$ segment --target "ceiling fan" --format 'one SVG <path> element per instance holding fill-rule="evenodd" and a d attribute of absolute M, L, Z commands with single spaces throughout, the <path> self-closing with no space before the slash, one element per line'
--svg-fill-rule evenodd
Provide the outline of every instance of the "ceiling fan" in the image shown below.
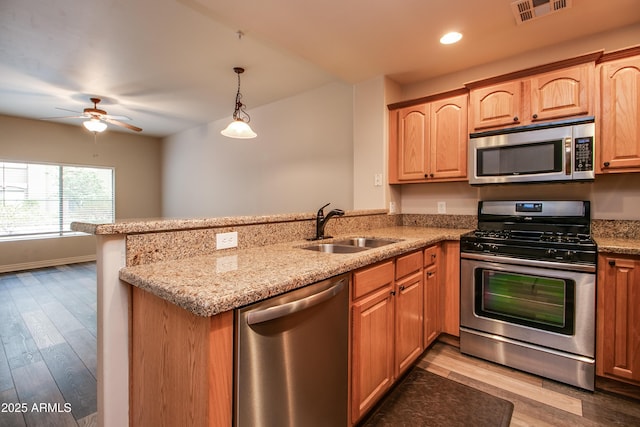
<path fill-rule="evenodd" d="M 85 128 L 93 132 L 101 132 L 105 130 L 107 126 L 107 123 L 126 128 L 139 133 L 143 129 L 127 123 L 123 123 L 122 120 L 131 120 L 129 117 L 123 116 L 110 115 L 104 110 L 98 108 L 97 105 L 102 100 L 99 98 L 90 98 L 90 101 L 94 104 L 93 108 L 86 108 L 81 112 L 66 109 L 57 107 L 57 109 L 68 111 L 78 114 L 79 115 L 69 116 L 44 118 L 43 120 L 68 119 L 88 119 L 82 123 Z"/>

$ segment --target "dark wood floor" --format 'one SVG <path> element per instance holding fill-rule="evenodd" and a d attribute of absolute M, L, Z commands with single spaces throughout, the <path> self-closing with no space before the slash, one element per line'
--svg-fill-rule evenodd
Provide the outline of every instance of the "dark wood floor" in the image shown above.
<path fill-rule="evenodd" d="M 15 273 L 0 274 L 0 336 L 1 340 L 0 363 L 0 427 L 31 426 L 91 426 L 96 424 L 96 282 L 95 262 L 65 266 Z M 513 402 L 515 409 L 510 426 L 640 426 L 640 401 L 623 398 L 599 391 L 592 393 L 460 354 L 457 347 L 438 342 L 419 360 L 419 365 L 429 371 Z"/>
<path fill-rule="evenodd" d="M 82 263 L 72 265 L 13 273 L 0 274 L 0 336 L 1 340 L 0 367 L 0 426 L 26 426 L 30 427 L 49 426 L 86 426 L 95 425 L 97 405 L 96 398 L 96 338 L 97 334 L 96 313 L 96 274 L 95 263 Z"/>

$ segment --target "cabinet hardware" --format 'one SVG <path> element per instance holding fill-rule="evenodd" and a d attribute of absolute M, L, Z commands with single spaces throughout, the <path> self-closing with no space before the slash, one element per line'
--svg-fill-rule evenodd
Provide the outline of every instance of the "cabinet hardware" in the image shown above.
<path fill-rule="evenodd" d="M 391 296 L 395 296 L 396 295 L 396 291 L 391 291 L 390 294 Z"/>
<path fill-rule="evenodd" d="M 537 119 L 538 117 L 538 115 L 537 114 L 533 114 L 532 118 L 533 116 L 533 119 Z"/>
<path fill-rule="evenodd" d="M 427 277 L 431 277 L 435 274 L 432 272 L 428 272 L 427 275 Z"/>
<path fill-rule="evenodd" d="M 518 116 L 514 116 L 513 120 L 514 122 L 518 122 L 519 120 Z"/>
<path fill-rule="evenodd" d="M 405 286 L 403 285 L 402 284 L 399 288 L 401 292 L 402 291 L 405 290 Z"/>
<path fill-rule="evenodd" d="M 610 162 L 604 162 L 603 165 L 606 169 L 607 168 L 610 166 Z"/>
<path fill-rule="evenodd" d="M 616 265 L 616 261 L 614 260 L 609 260 L 608 263 L 610 266 L 614 266 Z"/>

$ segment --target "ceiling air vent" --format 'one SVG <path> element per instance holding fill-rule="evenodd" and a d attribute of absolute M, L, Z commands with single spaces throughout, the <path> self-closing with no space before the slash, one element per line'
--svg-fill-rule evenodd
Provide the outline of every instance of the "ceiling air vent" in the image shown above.
<path fill-rule="evenodd" d="M 511 3 L 511 7 L 517 23 L 521 24 L 564 9 L 572 7 L 572 0 L 519 0 Z"/>

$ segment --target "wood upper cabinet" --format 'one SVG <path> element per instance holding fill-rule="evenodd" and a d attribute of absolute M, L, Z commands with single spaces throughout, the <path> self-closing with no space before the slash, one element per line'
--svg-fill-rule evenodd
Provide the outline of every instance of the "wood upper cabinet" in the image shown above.
<path fill-rule="evenodd" d="M 640 385 L 640 257 L 605 255 L 600 255 L 598 262 L 597 307 L 597 338 L 596 369 L 598 375 L 609 377 Z"/>
<path fill-rule="evenodd" d="M 467 95 L 465 94 L 397 109 L 390 111 L 390 142 L 389 167 L 390 183 L 444 181 L 465 180 L 467 172 L 467 102 Z"/>
<path fill-rule="evenodd" d="M 472 129 L 479 129 L 506 126 L 513 126 L 521 123 L 523 113 L 522 110 L 522 81 L 511 81 L 471 90 L 470 95 L 470 100 L 471 122 Z"/>
<path fill-rule="evenodd" d="M 393 383 L 394 377 L 393 359 L 394 355 L 394 261 L 388 261 L 354 273 L 354 295 L 358 294 L 359 298 L 354 297 L 352 305 L 352 321 L 351 390 L 351 421 L 353 425 L 377 402 Z"/>
<path fill-rule="evenodd" d="M 590 62 L 557 70 L 535 74 L 527 77 L 485 86 L 475 87 L 470 91 L 470 131 L 525 125 L 540 121 L 545 121 L 573 116 L 587 115 L 592 112 L 594 76 L 594 63 Z"/>
<path fill-rule="evenodd" d="M 597 154 L 600 158 L 596 160 L 598 167 L 597 171 L 602 173 L 623 172 L 640 172 L 640 55 L 629 57 L 605 62 L 599 65 L 600 87 L 599 112 L 598 116 L 600 129 Z"/>

